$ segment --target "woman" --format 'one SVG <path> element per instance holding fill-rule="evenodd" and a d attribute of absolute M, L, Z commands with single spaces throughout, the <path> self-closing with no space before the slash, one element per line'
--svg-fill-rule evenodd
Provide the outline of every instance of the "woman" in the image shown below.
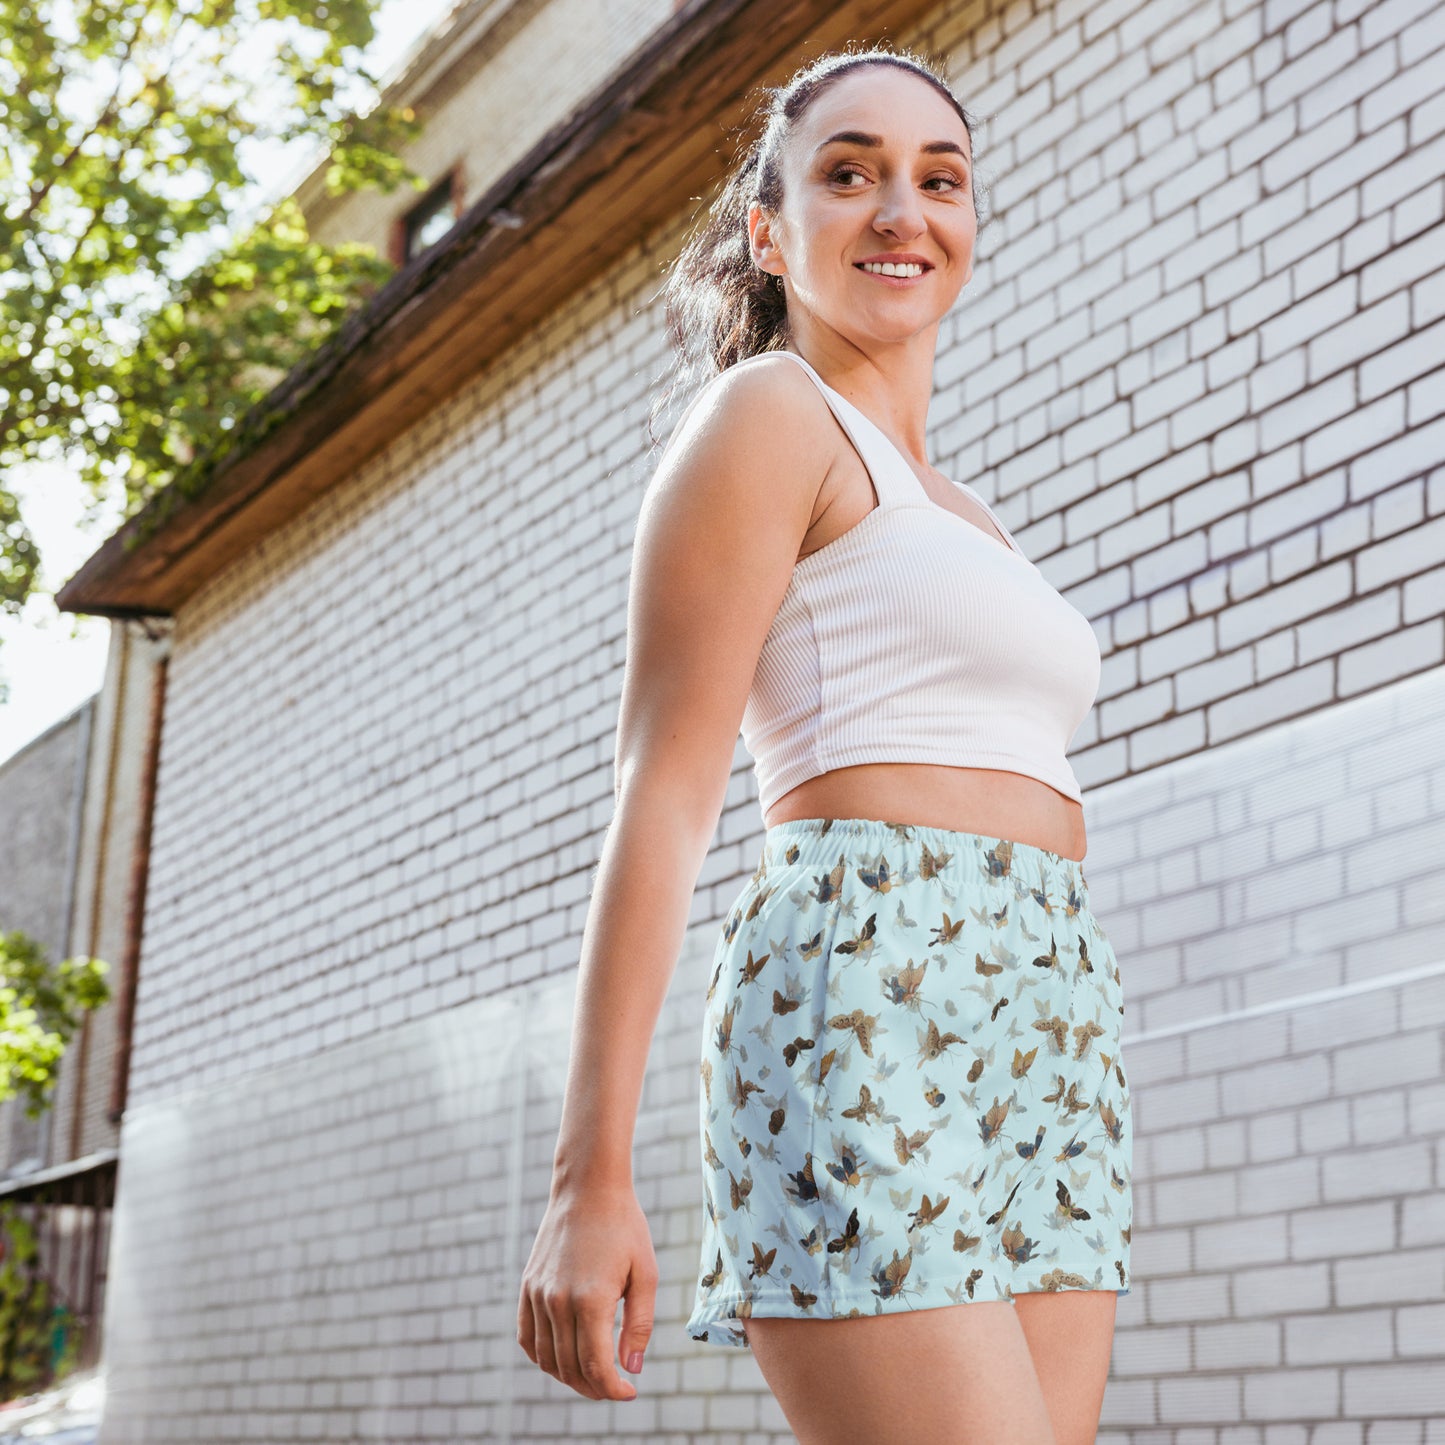
<path fill-rule="evenodd" d="M 1095 698 L 1101 661 L 1090 623 L 1049 586 L 984 501 L 925 461 L 925 425 L 939 325 L 971 276 L 977 226 L 971 121 L 944 81 L 914 56 L 879 50 L 825 56 L 774 94 L 766 126 L 672 273 L 669 315 L 682 350 L 702 342 L 716 372 L 678 423 L 645 498 L 636 538 L 617 760 L 617 813 L 605 844 L 583 950 L 572 1055 L 550 1201 L 523 1278 L 517 1333 L 528 1358 L 590 1399 L 636 1397 L 608 1359 L 617 1300 L 625 1300 L 618 1359 L 635 1373 L 652 1326 L 657 1266 L 631 1181 L 631 1144 L 646 1055 L 726 789 L 739 726 L 756 762 L 766 832 L 757 869 L 730 909 L 717 945 L 704 1022 L 699 1134 L 705 1219 L 691 1334 L 703 1342 L 751 1349 L 799 1440 L 1081 1442 L 1094 1439 L 1111 1351 L 1117 1294 L 1127 1292 L 1131 1217 L 1128 1093 L 1118 1045 L 1123 1002 L 1117 963 L 1087 899 L 1081 793 L 1063 752 Z"/>

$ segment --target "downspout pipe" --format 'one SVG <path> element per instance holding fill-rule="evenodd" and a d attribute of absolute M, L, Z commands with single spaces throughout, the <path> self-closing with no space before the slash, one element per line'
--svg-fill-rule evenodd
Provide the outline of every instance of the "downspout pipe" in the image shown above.
<path fill-rule="evenodd" d="M 128 885 L 117 1022 L 117 1041 L 106 1119 L 119 1128 L 127 1101 L 138 974 L 142 944 L 156 791 L 171 641 L 168 628 L 155 648 L 143 767 L 137 801 L 137 826 Z M 148 635 L 157 640 L 147 627 Z"/>

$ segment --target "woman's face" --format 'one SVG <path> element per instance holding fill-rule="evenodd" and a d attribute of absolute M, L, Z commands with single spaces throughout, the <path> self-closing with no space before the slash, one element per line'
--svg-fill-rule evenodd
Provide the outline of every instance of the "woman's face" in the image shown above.
<path fill-rule="evenodd" d="M 844 75 L 816 98 L 798 122 L 781 155 L 783 198 L 780 215 L 770 217 L 755 204 L 748 215 L 754 258 L 767 270 L 784 276 L 790 312 L 800 304 L 843 335 L 896 343 L 937 325 L 971 277 L 977 222 L 972 196 L 971 146 L 966 125 L 946 99 L 926 81 L 892 66 L 866 66 Z M 922 273 L 899 276 L 871 274 L 862 263 L 891 257 L 922 263 Z"/>

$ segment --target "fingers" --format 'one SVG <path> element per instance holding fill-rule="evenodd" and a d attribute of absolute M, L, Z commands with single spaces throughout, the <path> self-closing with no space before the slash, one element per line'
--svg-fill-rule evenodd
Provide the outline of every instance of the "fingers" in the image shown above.
<path fill-rule="evenodd" d="M 558 1375 L 555 1345 L 550 1321 L 534 1290 L 524 1289 L 519 1307 L 518 1342 L 530 1359 L 545 1372 L 554 1376 Z"/>
<path fill-rule="evenodd" d="M 561 1326 L 557 1336 L 558 1363 L 566 1362 L 571 1365 L 572 1377 L 563 1374 L 564 1383 L 591 1398 L 627 1400 L 637 1397 L 635 1387 L 619 1375 L 612 1361 L 612 1330 L 615 1311 L 615 1299 L 609 1306 L 595 1300 L 577 1303 L 553 1324 Z"/>
<path fill-rule="evenodd" d="M 649 1258 L 635 1260 L 625 1295 L 623 1320 L 619 1338 L 618 1355 L 624 1369 L 634 1374 L 641 1370 L 642 1357 L 650 1340 L 655 1318 L 655 1305 L 658 1276 L 655 1259 Z"/>
<path fill-rule="evenodd" d="M 594 1301 L 561 1295 L 549 1297 L 525 1290 L 518 1312 L 518 1344 L 541 1369 L 586 1398 L 629 1400 L 637 1397 L 637 1389 L 619 1375 L 611 1359 L 613 1305 L 610 1309 Z"/>

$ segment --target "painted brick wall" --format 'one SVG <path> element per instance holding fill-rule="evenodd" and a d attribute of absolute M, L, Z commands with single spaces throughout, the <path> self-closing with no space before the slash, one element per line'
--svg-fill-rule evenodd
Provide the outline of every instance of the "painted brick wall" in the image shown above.
<path fill-rule="evenodd" d="M 1121 1299 L 1100 1441 L 1445 1441 L 1445 1075 L 1445 963 L 1438 861 L 1445 841 L 1445 669 L 1280 729 L 1262 731 L 1185 764 L 1100 788 L 1091 797 L 1090 893 L 1126 970 L 1126 1049 L 1135 1109 L 1134 1292 Z M 577 1436 L 615 1441 L 785 1442 L 793 1439 L 750 1356 L 694 1343 L 683 1329 L 695 1287 L 702 1208 L 696 1137 L 700 1007 L 723 914 L 743 884 L 736 874 L 699 890 L 707 918 L 690 929 L 651 1050 L 638 1126 L 635 1174 L 661 1271 L 657 1321 L 635 1403 L 585 1402 L 532 1365 L 514 1343 L 518 1280 L 547 1200 L 575 985 L 567 973 L 417 1017 L 308 1057 L 191 1094 L 175 1094 L 127 1114 L 107 1330 L 111 1390 L 103 1445 L 171 1440 L 560 1441 Z"/>
<path fill-rule="evenodd" d="M 1125 1047 L 1136 1085 L 1134 1278 L 1144 1297 L 1122 1299 L 1104 1423 L 1127 1440 L 1260 1439 L 1274 1421 L 1311 1429 L 1310 1441 L 1445 1441 L 1445 956 L 1439 859 L 1445 846 L 1445 668 L 1217 748 L 1198 758 L 1095 792 L 1090 894 L 1134 983 Z"/>
<path fill-rule="evenodd" d="M 1116 3 L 961 8 L 930 30 L 930 42 L 956 56 L 952 72 L 966 107 L 993 118 L 977 149 L 999 214 L 980 242 L 988 257 L 940 338 L 939 393 L 931 413 L 937 465 L 981 484 L 1027 551 L 1096 623 L 1105 657 L 1098 703 L 1074 740 L 1073 761 L 1085 787 L 1170 762 L 1445 661 L 1445 265 L 1445 9 L 1426 0 L 1373 3 Z"/>
<path fill-rule="evenodd" d="M 931 441 L 935 463 L 982 488 L 1044 572 L 1095 620 L 1105 655 L 1103 688 L 1073 754 L 1087 793 L 1091 891 L 1124 966 L 1136 1132 L 1135 1291 L 1123 1299 L 1101 1439 L 1135 1443 L 1445 1441 L 1445 1246 L 1439 854 L 1445 835 L 1445 483 L 1440 321 L 1445 302 L 1445 72 L 1439 9 L 1375 6 L 1086 5 L 944 8 L 919 37 L 948 52 L 966 104 L 989 120 L 978 147 L 996 207 L 970 292 L 941 337 Z M 648 1074 L 636 1169 L 664 1271 L 658 1332 L 635 1406 L 586 1403 L 533 1368 L 512 1338 L 517 1281 L 546 1192 L 578 940 L 607 820 L 632 531 L 649 466 L 641 420 L 665 354 L 655 290 L 676 226 L 303 517 L 212 583 L 177 620 L 108 1318 L 113 1397 L 103 1441 L 263 1438 L 788 1440 L 754 1365 L 682 1337 L 702 1215 L 693 1131 L 700 1001 L 717 926 L 756 862 L 761 819 L 742 746 Z M 500 1037 L 526 1039 L 525 1068 L 488 1074 Z"/>

